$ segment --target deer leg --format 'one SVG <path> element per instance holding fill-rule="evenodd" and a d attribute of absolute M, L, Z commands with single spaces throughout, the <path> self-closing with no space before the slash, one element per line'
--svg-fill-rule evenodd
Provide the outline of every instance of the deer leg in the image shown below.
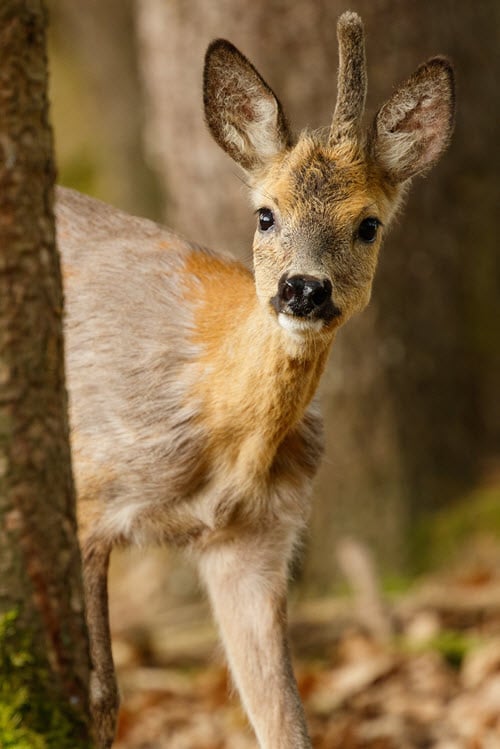
<path fill-rule="evenodd" d="M 110 547 L 100 548 L 94 543 L 83 543 L 83 567 L 86 616 L 90 642 L 90 652 L 92 668 L 91 674 L 90 693 L 91 712 L 98 749 L 110 749 L 114 740 L 119 703 L 119 699 L 111 647 L 111 638 L 109 624 L 107 583 Z"/>
<path fill-rule="evenodd" d="M 208 590 L 214 614 L 217 619 L 232 675 L 259 742 L 260 749 L 310 749 L 311 745 L 308 735 L 303 711 L 291 665 L 286 630 L 286 594 L 288 561 L 291 544 L 261 537 L 243 540 L 238 539 L 205 551 L 200 562 L 200 569 Z"/>

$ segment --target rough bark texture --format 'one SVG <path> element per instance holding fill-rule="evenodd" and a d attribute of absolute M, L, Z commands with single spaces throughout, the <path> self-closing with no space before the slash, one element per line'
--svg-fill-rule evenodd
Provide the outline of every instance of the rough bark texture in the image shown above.
<path fill-rule="evenodd" d="M 429 511 L 465 493 L 479 474 L 485 449 L 492 454 L 498 428 L 498 398 L 493 397 L 492 384 L 499 365 L 493 361 L 494 335 L 492 322 L 498 303 L 492 271 L 496 191 L 498 120 L 483 102 L 493 102 L 495 75 L 489 59 L 498 9 L 492 1 L 469 6 L 454 0 L 405 3 L 359 0 L 353 9 L 363 15 L 367 36 L 369 96 L 368 111 L 371 117 L 395 87 L 427 57 L 440 53 L 452 56 L 458 73 L 460 105 L 456 135 L 451 150 L 426 181 L 416 180 L 403 217 L 386 242 L 370 308 L 339 334 L 322 388 L 329 446 L 319 481 L 306 571 L 312 587 L 328 587 L 336 570 L 331 540 L 351 533 L 375 547 L 379 560 L 399 569 L 409 559 L 409 530 Z M 161 0 L 136 0 L 145 84 L 149 93 L 148 135 L 151 152 L 168 194 L 167 215 L 170 224 L 193 239 L 236 252 L 249 260 L 253 223 L 235 165 L 212 144 L 202 121 L 200 84 L 204 49 L 213 37 L 227 37 L 247 54 L 278 94 L 294 128 L 328 126 L 334 108 L 337 61 L 336 19 L 351 3 L 339 2 L 207 2 L 166 3 Z"/>
<path fill-rule="evenodd" d="M 0 744 L 15 746 L 73 748 L 90 746 L 87 693 L 89 665 L 84 615 L 79 550 L 77 541 L 63 365 L 61 274 L 55 244 L 52 204 L 55 171 L 52 154 L 52 137 L 48 119 L 44 8 L 41 0 L 3 0 L 0 9 L 0 550 Z"/>

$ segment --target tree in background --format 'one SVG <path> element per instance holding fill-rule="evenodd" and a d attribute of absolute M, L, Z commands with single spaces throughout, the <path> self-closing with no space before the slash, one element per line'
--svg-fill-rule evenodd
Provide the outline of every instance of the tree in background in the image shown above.
<path fill-rule="evenodd" d="M 426 513 L 462 495 L 478 478 L 484 453 L 493 450 L 495 439 L 491 409 L 492 324 L 496 304 L 492 276 L 496 166 L 491 162 L 499 122 L 481 102 L 494 100 L 492 71 L 480 67 L 492 28 L 493 3 L 471 8 L 455 2 L 387 3 L 358 0 L 353 7 L 364 19 L 367 32 L 369 89 L 371 116 L 387 94 L 386 80 L 404 79 L 415 64 L 438 52 L 451 55 L 457 68 L 460 96 L 458 127 L 451 152 L 428 182 L 417 180 L 410 196 L 410 212 L 386 244 L 371 307 L 338 336 L 323 391 L 329 447 L 319 482 L 307 570 L 313 586 L 327 586 L 333 572 L 332 538 L 351 533 L 376 547 L 379 557 L 392 567 L 408 560 L 409 531 Z M 144 77 L 149 94 L 149 140 L 168 195 L 167 213 L 174 225 L 197 240 L 234 248 L 250 247 L 249 212 L 230 163 L 212 147 L 201 121 L 198 77 L 205 45 L 213 36 L 229 36 L 268 76 L 295 125 L 317 127 L 329 124 L 335 93 L 336 47 L 335 22 L 346 3 L 269 2 L 191 3 L 189 15 L 179 4 L 137 0 Z M 482 239 L 471 258 L 474 235 Z"/>
<path fill-rule="evenodd" d="M 0 10 L 0 472 L 0 745 L 23 749 L 76 749 L 90 746 L 88 698 L 89 662 L 84 616 L 79 550 L 77 541 L 64 380 L 62 328 L 62 292 L 52 210 L 55 171 L 52 153 L 52 135 L 48 120 L 44 6 L 40 0 L 3 0 Z"/>
<path fill-rule="evenodd" d="M 494 335 L 500 296 L 495 272 L 499 118 L 493 110 L 499 58 L 493 56 L 499 7 L 491 0 L 479 4 L 387 1 L 267 0 L 175 3 L 162 0 L 135 0 L 136 31 L 146 106 L 145 123 L 150 163 L 156 169 L 165 194 L 164 215 L 172 226 L 190 238 L 249 258 L 253 223 L 243 185 L 229 159 L 213 145 L 202 120 L 201 75 L 205 46 L 216 36 L 227 36 L 257 64 L 278 94 L 295 128 L 328 126 L 335 97 L 336 46 L 335 31 L 337 16 L 348 7 L 360 13 L 366 25 L 369 86 L 368 111 L 373 114 L 388 94 L 387 81 L 403 80 L 417 63 L 436 53 L 448 54 L 455 63 L 459 86 L 458 122 L 451 149 L 428 181 L 415 180 L 404 220 L 392 230 L 383 252 L 371 306 L 339 334 L 323 387 L 323 408 L 327 423 L 328 453 L 319 479 L 305 577 L 312 588 L 327 588 L 335 574 L 333 540 L 350 533 L 370 544 L 388 568 L 399 568 L 410 560 L 409 542 L 414 528 L 430 513 L 464 495 L 481 478 L 486 460 L 498 451 L 500 415 L 496 387 L 500 371 Z M 121 99 L 121 112 L 140 105 L 140 96 L 126 102 L 116 80 L 120 73 L 109 76 L 110 64 L 95 67 L 108 94 L 99 98 L 102 107 Z M 111 55 L 116 43 L 110 13 L 100 27 L 103 41 L 98 45 Z M 141 184 L 130 160 L 130 185 Z M 86 0 L 86 13 L 98 13 L 96 1 Z M 57 6 L 72 5 L 71 0 L 57 0 Z M 137 43 L 130 30 L 128 45 Z"/>
<path fill-rule="evenodd" d="M 159 187 L 155 173 L 146 162 L 143 133 L 144 123 L 144 94 L 140 78 L 135 29 L 134 0 L 49 0 L 52 21 L 51 48 L 55 53 L 52 68 L 52 87 L 56 89 L 54 118 L 64 118 L 67 127 L 60 132 L 56 148 L 60 156 L 61 177 L 83 192 L 91 191 L 133 213 L 158 218 L 161 212 Z"/>

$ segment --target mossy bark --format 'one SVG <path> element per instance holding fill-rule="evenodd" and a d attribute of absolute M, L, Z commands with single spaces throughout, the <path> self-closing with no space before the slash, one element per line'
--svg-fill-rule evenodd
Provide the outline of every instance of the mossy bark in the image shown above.
<path fill-rule="evenodd" d="M 54 699 L 53 674 L 45 656 L 38 653 L 38 635 L 36 629 L 31 630 L 25 625 L 20 626 L 17 612 L 13 610 L 0 616 L 0 670 L 1 674 L 0 691 L 0 746 L 4 749 L 90 749 L 91 744 L 88 739 L 88 726 L 79 704 L 66 699 Z"/>
<path fill-rule="evenodd" d="M 80 558 L 77 540 L 67 418 L 67 402 L 64 382 L 61 280 L 52 209 L 55 170 L 48 114 L 45 42 L 46 15 L 42 0 L 2 0 L 0 11 L 0 559 L 0 746 L 69 747 L 90 746 L 88 698 L 89 659 L 84 617 Z"/>

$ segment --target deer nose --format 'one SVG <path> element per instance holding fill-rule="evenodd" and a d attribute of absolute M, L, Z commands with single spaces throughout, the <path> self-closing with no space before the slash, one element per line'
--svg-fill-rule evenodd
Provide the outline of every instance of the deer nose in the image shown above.
<path fill-rule="evenodd" d="M 292 276 L 284 281 L 280 291 L 280 298 L 285 302 L 292 305 L 303 305 L 309 307 L 311 312 L 314 308 L 321 307 L 330 296 L 332 289 L 331 283 L 326 278 L 323 282 L 313 277 L 303 276 Z"/>
<path fill-rule="evenodd" d="M 303 275 L 296 275 L 286 278 L 282 278 L 279 284 L 278 291 L 278 296 L 281 309 L 287 308 L 292 314 L 303 317 L 310 316 L 321 317 L 323 311 L 327 306 L 331 306 L 332 284 L 328 279 L 319 279 L 311 276 Z"/>

